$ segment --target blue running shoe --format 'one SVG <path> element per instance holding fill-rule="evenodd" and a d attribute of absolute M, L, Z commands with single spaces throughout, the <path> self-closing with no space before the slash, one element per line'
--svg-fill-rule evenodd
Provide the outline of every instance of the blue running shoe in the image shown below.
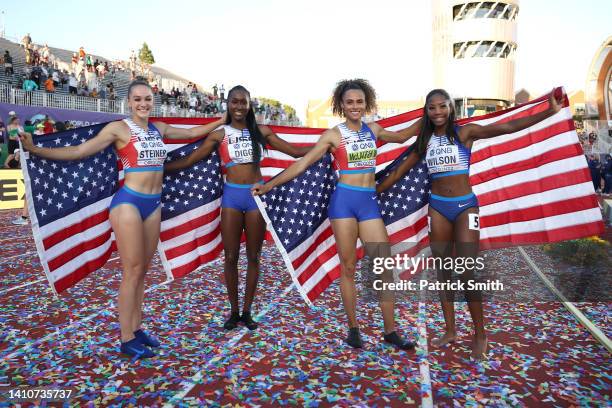
<path fill-rule="evenodd" d="M 151 347 L 158 347 L 160 346 L 160 342 L 156 339 L 153 337 L 151 337 L 144 332 L 144 330 L 140 329 L 136 331 L 135 330 L 134 334 L 136 338 L 137 339 L 144 345 Z"/>
<path fill-rule="evenodd" d="M 145 346 L 136 338 L 129 341 L 121 343 L 121 347 L 120 348 L 121 352 L 137 359 L 154 357 L 156 355 L 152 351 Z"/>

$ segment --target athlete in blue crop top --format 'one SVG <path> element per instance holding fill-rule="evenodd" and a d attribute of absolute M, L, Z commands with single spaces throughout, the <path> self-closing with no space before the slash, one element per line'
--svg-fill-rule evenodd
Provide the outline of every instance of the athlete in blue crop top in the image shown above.
<path fill-rule="evenodd" d="M 364 345 L 360 335 L 356 311 L 357 292 L 355 278 L 357 256 L 356 249 L 357 239 L 360 239 L 370 260 L 390 256 L 389 238 L 379 208 L 375 193 L 376 139 L 391 142 L 404 142 L 417 134 L 421 121 L 417 121 L 409 127 L 396 132 L 387 130 L 375 122 L 365 125 L 362 121 L 363 116 L 374 109 L 376 102 L 375 91 L 367 81 L 362 79 L 341 80 L 337 85 L 332 98 L 332 107 L 333 113 L 346 119 L 344 123 L 325 131 L 317 143 L 309 153 L 264 185 L 253 186 L 253 194 L 262 194 L 295 178 L 329 151 L 333 153 L 340 175 L 336 188 L 330 199 L 328 210 L 328 215 L 332 226 L 340 263 L 340 289 L 343 303 L 348 320 L 349 332 L 346 341 L 351 347 L 360 348 Z M 414 348 L 414 343 L 405 340 L 395 331 L 394 308 L 395 297 L 393 291 L 383 291 L 380 301 L 384 326 L 384 340 L 401 349 L 409 350 Z M 382 279 L 393 279 L 391 270 L 385 270 L 382 275 Z"/>
<path fill-rule="evenodd" d="M 254 302 L 259 276 L 261 249 L 265 235 L 266 225 L 251 192 L 251 187 L 262 182 L 263 177 L 259 166 L 264 154 L 264 147 L 267 143 L 275 150 L 294 157 L 301 157 L 309 151 L 310 147 L 293 145 L 280 138 L 269 127 L 257 124 L 250 94 L 243 86 L 237 85 L 228 92 L 227 118 L 223 127 L 211 133 L 201 145 L 189 155 L 181 159 L 167 163 L 164 167 L 165 171 L 174 171 L 188 167 L 209 156 L 216 149 L 220 156 L 222 164 L 227 169 L 221 204 L 221 233 L 224 249 L 225 262 L 224 267 L 225 282 L 231 307 L 231 314 L 224 324 L 226 330 L 236 329 L 241 321 L 251 331 L 259 327 L 251 314 L 251 307 Z M 238 292 L 239 280 L 238 265 L 241 237 L 244 230 L 246 240 L 247 272 L 244 299 L 241 314 Z"/>
<path fill-rule="evenodd" d="M 377 193 L 386 190 L 403 176 L 419 161 L 425 158 L 432 181 L 429 210 L 430 244 L 433 256 L 439 258 L 451 257 L 454 248 L 456 257 L 475 258 L 478 252 L 479 238 L 479 215 L 478 201 L 471 188 L 469 180 L 469 162 L 473 141 L 516 132 L 531 126 L 554 114 L 560 110 L 562 102 L 551 93 L 548 103 L 548 109 L 533 115 L 503 123 L 480 126 L 472 123 L 458 128 L 455 123 L 455 112 L 452 100 L 446 91 L 437 88 L 427 95 L 424 110 L 423 126 L 415 144 L 415 148 L 395 170 L 377 186 Z M 472 358 L 481 359 L 486 356 L 487 342 L 484 326 L 483 310 L 480 292 L 472 290 L 465 293 L 475 328 L 472 350 Z M 441 337 L 432 341 L 433 345 L 440 346 L 455 341 L 456 331 L 454 309 L 454 292 L 441 290 L 440 294 L 447 332 Z M 444 282 L 451 279 L 451 270 L 440 270 L 437 277 Z M 474 279 L 474 270 L 470 269 L 459 275 L 464 282 Z"/>

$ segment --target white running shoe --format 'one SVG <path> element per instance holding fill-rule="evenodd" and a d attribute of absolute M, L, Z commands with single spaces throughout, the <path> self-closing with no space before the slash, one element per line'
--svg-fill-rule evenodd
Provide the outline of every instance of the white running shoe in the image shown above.
<path fill-rule="evenodd" d="M 27 225 L 28 223 L 28 219 L 26 218 L 25 220 L 22 216 L 18 217 L 12 221 L 12 224 L 17 225 Z"/>

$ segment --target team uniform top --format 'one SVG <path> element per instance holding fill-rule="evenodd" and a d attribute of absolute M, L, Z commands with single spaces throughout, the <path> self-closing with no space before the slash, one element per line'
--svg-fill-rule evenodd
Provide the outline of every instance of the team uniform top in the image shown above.
<path fill-rule="evenodd" d="M 446 135 L 438 136 L 432 135 L 427 146 L 426 157 L 426 161 L 429 173 L 433 179 L 460 174 L 469 174 L 470 158 L 471 153 L 469 149 L 462 144 L 456 137 L 455 144 L 451 143 Z"/>
<path fill-rule="evenodd" d="M 366 173 L 375 172 L 377 151 L 376 143 L 376 139 L 370 128 L 364 123 L 359 131 L 354 131 L 348 128 L 345 123 L 337 125 L 341 135 L 341 141 L 340 145 L 333 154 L 336 168 L 342 174 Z"/>
<path fill-rule="evenodd" d="M 227 168 L 240 164 L 254 163 L 255 161 L 253 153 L 253 143 L 248 129 L 237 129 L 225 124 L 224 129 L 225 135 L 219 147 L 219 151 L 221 159 L 223 165 Z M 260 161 L 263 157 L 263 148 L 257 143 L 255 143 L 260 151 Z"/>
<path fill-rule="evenodd" d="M 125 172 L 150 171 L 163 171 L 163 165 L 167 156 L 167 149 L 160 133 L 154 125 L 148 123 L 148 131 L 135 124 L 130 118 L 122 120 L 129 126 L 131 136 L 127 145 L 122 148 L 117 150 L 118 155 L 122 163 Z"/>

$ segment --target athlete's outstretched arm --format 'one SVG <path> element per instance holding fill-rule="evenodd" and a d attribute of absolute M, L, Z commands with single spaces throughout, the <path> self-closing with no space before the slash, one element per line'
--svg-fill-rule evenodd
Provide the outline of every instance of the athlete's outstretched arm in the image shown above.
<path fill-rule="evenodd" d="M 287 142 L 279 137 L 267 126 L 259 126 L 260 129 L 267 142 L 274 148 L 284 153 L 296 158 L 298 157 L 302 157 L 308 153 L 313 147 L 299 147 Z"/>
<path fill-rule="evenodd" d="M 207 124 L 189 128 L 180 128 L 172 126 L 162 122 L 154 122 L 154 124 L 161 133 L 163 137 L 171 139 L 185 139 L 200 138 L 205 136 L 219 127 L 225 124 L 226 116 L 226 112 L 222 117 L 215 121 Z"/>
<path fill-rule="evenodd" d="M 251 188 L 254 195 L 260 195 L 266 193 L 276 186 L 281 185 L 293 179 L 305 171 L 310 165 L 318 160 L 331 148 L 336 146 L 338 135 L 334 129 L 331 129 L 324 132 L 317 143 L 305 156 L 298 160 L 274 178 L 262 185 L 256 185 Z"/>
<path fill-rule="evenodd" d="M 465 141 L 483 139 L 516 132 L 529 127 L 555 114 L 562 108 L 563 102 L 563 95 L 559 100 L 555 96 L 555 91 L 553 88 L 548 101 L 550 107 L 546 110 L 527 117 L 516 119 L 505 123 L 482 126 L 474 124 L 469 124 L 462 127 L 460 131 L 461 138 Z"/>
<path fill-rule="evenodd" d="M 377 123 L 370 123 L 369 125 L 372 130 L 377 138 L 386 142 L 395 143 L 402 143 L 406 141 L 412 137 L 418 135 L 420 131 L 422 122 L 422 118 L 420 118 L 411 125 L 410 126 L 399 131 L 390 131 L 385 129 Z"/>
<path fill-rule="evenodd" d="M 199 147 L 187 156 L 175 161 L 164 163 L 164 171 L 171 172 L 189 167 L 195 163 L 205 158 L 215 150 L 224 136 L 224 130 L 219 130 L 210 134 Z"/>
<path fill-rule="evenodd" d="M 79 145 L 75 146 L 52 148 L 45 148 L 34 145 L 32 135 L 28 133 L 20 133 L 20 137 L 23 148 L 37 156 L 53 160 L 61 160 L 65 161 L 81 159 L 101 151 L 120 138 L 121 122 L 116 121 L 108 124 L 93 138 Z"/>
<path fill-rule="evenodd" d="M 414 149 L 394 170 L 392 170 L 384 180 L 376 186 L 376 192 L 380 193 L 387 190 L 406 174 L 420 159 L 419 155 L 418 155 Z"/>

